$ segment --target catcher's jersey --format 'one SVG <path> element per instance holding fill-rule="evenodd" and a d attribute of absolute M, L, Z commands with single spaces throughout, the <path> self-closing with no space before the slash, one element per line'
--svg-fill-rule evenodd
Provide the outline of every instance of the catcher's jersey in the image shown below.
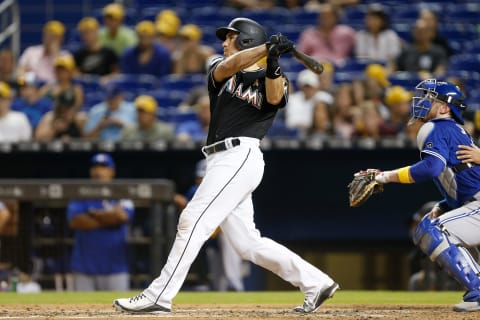
<path fill-rule="evenodd" d="M 281 102 L 277 105 L 271 105 L 266 100 L 265 77 L 265 69 L 259 69 L 255 71 L 240 71 L 231 77 L 221 82 L 216 82 L 213 78 L 213 71 L 218 64 L 225 58 L 217 57 L 211 61 L 208 70 L 208 87 L 210 102 L 211 119 L 209 129 L 207 141 L 207 145 L 224 139 L 230 137 L 249 137 L 261 139 L 263 138 L 272 124 L 277 110 L 285 106 L 288 99 L 288 80 L 285 81 L 284 90 L 284 96 Z"/>
<path fill-rule="evenodd" d="M 456 173 L 451 169 L 462 162 L 457 158 L 458 145 L 473 145 L 473 141 L 463 128 L 452 119 L 434 119 L 425 123 L 418 132 L 417 139 L 417 143 L 421 152 L 420 157 L 422 158 L 428 155 L 436 157 L 442 161 L 445 166 L 441 174 L 434 178 L 434 182 L 452 209 L 456 208 L 464 204 L 464 202 L 471 199 L 473 195 L 480 191 L 480 166 L 474 166 Z"/>

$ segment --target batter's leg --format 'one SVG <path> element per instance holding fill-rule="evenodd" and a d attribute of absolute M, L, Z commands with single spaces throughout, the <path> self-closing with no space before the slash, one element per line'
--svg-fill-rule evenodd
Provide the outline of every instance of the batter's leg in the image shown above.
<path fill-rule="evenodd" d="M 243 291 L 244 289 L 242 270 L 243 261 L 242 259 L 233 247 L 230 242 L 222 232 L 218 238 L 220 243 L 221 253 L 223 268 L 226 278 L 230 286 L 236 291 Z"/>
<path fill-rule="evenodd" d="M 170 309 L 172 300 L 181 288 L 190 267 L 204 242 L 210 237 L 213 232 L 237 206 L 245 196 L 251 193 L 260 182 L 263 174 L 263 160 L 259 151 L 244 145 L 214 155 L 208 158 L 206 175 L 194 196 L 180 216 L 176 238 L 165 265 L 160 274 L 143 293 L 148 299 L 165 308 Z"/>
<path fill-rule="evenodd" d="M 251 194 L 249 194 L 228 218 L 221 224 L 221 228 L 225 235 L 242 258 L 250 261 L 266 269 L 271 271 L 300 289 L 306 296 L 306 303 L 310 305 L 315 303 L 318 294 L 330 288 L 334 289 L 332 295 L 338 287 L 330 277 L 285 247 L 267 238 L 261 236 L 255 225 L 253 217 L 254 213 Z M 310 312 L 315 310 L 305 310 L 305 312 Z M 318 308 L 319 305 L 313 308 Z"/>

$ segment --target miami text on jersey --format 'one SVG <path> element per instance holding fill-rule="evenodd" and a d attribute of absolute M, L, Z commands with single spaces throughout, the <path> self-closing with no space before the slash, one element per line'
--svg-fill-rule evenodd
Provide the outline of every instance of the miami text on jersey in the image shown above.
<path fill-rule="evenodd" d="M 219 97 L 223 92 L 224 90 L 229 93 L 245 101 L 253 106 L 258 109 L 262 109 L 261 108 L 263 97 L 262 93 L 257 89 L 255 89 L 249 86 L 245 89 L 243 88 L 244 84 L 240 82 L 237 87 L 236 77 L 231 77 L 225 84 L 223 88 L 219 91 Z"/>

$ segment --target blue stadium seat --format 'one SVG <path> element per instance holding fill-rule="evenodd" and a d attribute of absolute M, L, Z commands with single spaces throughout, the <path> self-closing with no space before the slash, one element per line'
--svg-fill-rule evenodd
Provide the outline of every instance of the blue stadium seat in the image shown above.
<path fill-rule="evenodd" d="M 169 108 L 173 107 L 175 108 L 183 101 L 187 94 L 185 91 L 177 91 L 161 89 L 156 90 L 148 91 L 144 93 L 152 96 L 158 103 L 159 107 L 164 108 Z"/>
<path fill-rule="evenodd" d="M 95 93 L 96 92 L 102 91 L 101 83 L 100 80 L 100 76 L 87 74 L 75 78 L 74 82 L 77 83 L 81 84 L 85 93 L 86 94 L 91 92 Z"/>
<path fill-rule="evenodd" d="M 344 64 L 336 66 L 338 72 L 364 72 L 366 68 L 371 62 L 366 60 L 361 60 L 352 58 L 345 61 Z"/>
<path fill-rule="evenodd" d="M 83 110 L 88 112 L 93 106 L 105 100 L 105 93 L 102 91 L 96 91 L 94 92 L 89 92 L 85 93 L 84 105 L 82 109 Z"/>
<path fill-rule="evenodd" d="M 316 25 L 318 20 L 318 11 L 306 10 L 302 8 L 303 9 L 294 9 L 290 11 L 291 17 L 290 15 L 291 23 L 301 26 L 312 25 Z"/>
<path fill-rule="evenodd" d="M 176 75 L 168 75 L 161 78 L 161 89 L 166 90 L 183 91 L 188 92 L 194 87 L 200 85 L 206 85 L 206 76 L 202 74 L 196 74 L 194 75 L 186 75 L 182 76 Z"/>
<path fill-rule="evenodd" d="M 476 39 L 478 40 L 466 42 L 463 47 L 462 49 L 464 52 L 465 53 L 476 54 L 480 54 L 480 39 Z"/>
<path fill-rule="evenodd" d="M 153 90 L 159 87 L 160 84 L 159 79 L 151 75 L 143 74 L 121 74 L 115 76 L 110 82 L 118 86 L 126 92 L 132 92 L 130 93 L 140 94 L 148 90 Z"/>
<path fill-rule="evenodd" d="M 355 6 L 347 7 L 345 8 L 343 13 L 340 18 L 340 22 L 344 24 L 350 25 L 352 24 L 359 25 L 363 25 L 365 20 L 366 10 L 366 6 L 362 5 L 357 5 Z"/>
<path fill-rule="evenodd" d="M 478 23 L 478 19 L 480 14 L 480 3 L 476 2 L 470 3 L 456 3 L 448 5 L 444 15 L 443 20 L 445 22 L 457 23 L 460 21 L 464 23 L 471 23 L 475 24 Z"/>
<path fill-rule="evenodd" d="M 334 74 L 334 82 L 337 84 L 345 83 L 349 83 L 355 80 L 361 79 L 365 76 L 363 71 L 351 72 L 352 71 L 346 72 L 336 71 Z"/>
<path fill-rule="evenodd" d="M 461 54 L 457 55 L 454 55 L 450 57 L 449 66 L 448 64 L 448 69 L 454 71 L 470 71 L 474 70 L 476 71 L 480 70 L 480 54 Z"/>
<path fill-rule="evenodd" d="M 272 9 L 250 10 L 242 10 L 242 16 L 249 18 L 258 22 L 262 24 L 271 24 L 282 25 L 289 20 L 290 15 L 290 11 L 285 8 L 270 8 Z M 281 29 L 276 32 L 280 32 L 283 30 Z"/>
<path fill-rule="evenodd" d="M 197 113 L 193 111 L 180 111 L 179 109 L 175 108 L 170 108 L 170 109 L 164 111 L 164 119 L 173 124 L 176 126 L 184 122 L 195 121 L 197 121 L 198 117 L 197 118 Z"/>
<path fill-rule="evenodd" d="M 198 25 L 219 27 L 228 24 L 231 20 L 239 15 L 238 10 L 233 9 L 224 7 L 220 8 L 216 7 L 202 7 L 194 10 L 190 12 L 190 22 Z"/>
<path fill-rule="evenodd" d="M 416 72 L 397 71 L 390 75 L 388 78 L 392 86 L 396 85 L 401 86 L 410 91 L 422 80 L 418 75 Z"/>

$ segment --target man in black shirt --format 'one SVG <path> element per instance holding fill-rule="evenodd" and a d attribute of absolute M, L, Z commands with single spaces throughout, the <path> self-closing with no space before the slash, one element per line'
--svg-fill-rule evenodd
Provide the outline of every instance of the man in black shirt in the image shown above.
<path fill-rule="evenodd" d="M 133 313 L 170 313 L 172 300 L 180 289 L 190 267 L 201 247 L 218 226 L 241 257 L 272 271 L 285 280 L 298 287 L 305 293 L 305 303 L 293 310 L 299 313 L 314 312 L 326 299 L 332 296 L 339 287 L 330 277 L 283 246 L 267 238 L 261 237 L 255 226 L 252 194 L 262 179 L 264 163 L 259 144 L 272 124 L 276 112 L 286 104 L 288 97 L 288 81 L 281 71 L 278 61 L 280 55 L 291 51 L 294 47 L 293 43 L 280 34 L 272 36 L 266 44 L 266 34 L 262 26 L 250 19 L 239 18 L 232 20 L 228 27 L 218 28 L 216 35 L 223 41 L 224 57 L 211 58 L 208 69 L 208 87 L 210 99 L 211 121 L 206 146 L 202 148 L 207 161 L 206 174 L 192 199 L 180 216 L 177 235 L 166 264 L 158 277 L 140 294 L 132 298 L 114 300 L 114 305 L 117 309 Z M 267 55 L 267 68 L 262 68 L 258 62 Z"/>
<path fill-rule="evenodd" d="M 74 55 L 75 62 L 79 70 L 83 74 L 92 74 L 102 76 L 106 76 L 118 71 L 118 58 L 115 52 L 111 49 L 103 46 L 99 40 L 98 35 L 99 24 L 95 18 L 87 17 L 80 21 L 77 28 L 80 33 L 84 46 L 75 52 Z"/>

